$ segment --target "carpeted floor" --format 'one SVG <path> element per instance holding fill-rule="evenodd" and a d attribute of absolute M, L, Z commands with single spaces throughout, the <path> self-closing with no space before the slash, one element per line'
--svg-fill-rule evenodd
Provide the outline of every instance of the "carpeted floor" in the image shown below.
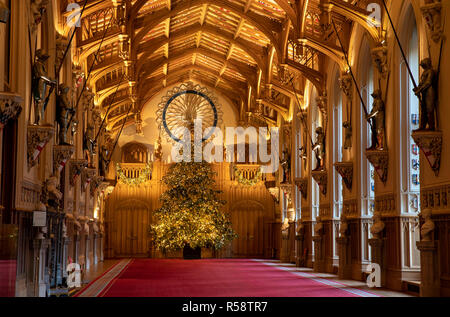
<path fill-rule="evenodd" d="M 80 293 L 78 296 L 123 297 L 359 297 L 370 297 L 376 295 L 338 283 L 319 278 L 313 274 L 294 273 L 260 261 L 248 260 L 168 260 L 134 259 L 136 260 L 123 260 L 106 272 Z"/>

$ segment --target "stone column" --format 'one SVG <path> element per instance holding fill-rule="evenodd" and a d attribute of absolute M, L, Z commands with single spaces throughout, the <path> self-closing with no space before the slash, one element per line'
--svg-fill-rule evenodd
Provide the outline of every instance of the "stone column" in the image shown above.
<path fill-rule="evenodd" d="M 425 297 L 440 297 L 440 274 L 439 267 L 438 250 L 438 246 L 436 241 L 417 241 L 417 247 L 420 251 L 421 267 L 421 277 L 420 296 Z"/>
<path fill-rule="evenodd" d="M 323 266 L 323 262 L 322 245 L 322 236 L 315 236 L 313 237 L 314 245 L 314 263 L 313 268 L 315 272 L 322 272 L 324 268 Z"/>
<path fill-rule="evenodd" d="M 290 224 L 289 233 L 289 243 L 290 257 L 289 262 L 291 263 L 295 263 L 296 261 L 296 249 L 295 245 L 296 245 L 295 222 L 291 222 Z"/>
<path fill-rule="evenodd" d="M 50 244 L 50 240 L 46 239 L 33 239 L 33 254 L 34 252 L 33 261 L 34 290 L 32 296 L 37 297 L 46 297 L 47 285 L 45 279 L 46 273 L 45 275 L 46 265 L 46 257 L 47 249 Z"/>
<path fill-rule="evenodd" d="M 351 279 L 352 275 L 351 254 L 349 244 L 350 241 L 348 237 L 344 236 L 336 239 L 338 244 L 339 264 L 338 275 L 340 279 Z"/>
<path fill-rule="evenodd" d="M 281 248 L 280 261 L 283 263 L 289 263 L 290 261 L 289 239 L 289 229 L 285 229 L 287 230 L 282 231 L 282 243 Z"/>
<path fill-rule="evenodd" d="M 371 247 L 371 249 L 372 263 L 376 263 L 376 264 L 380 265 L 381 273 L 381 286 L 384 287 L 386 286 L 386 270 L 384 252 L 384 239 L 379 238 L 375 238 L 369 239 L 369 244 Z"/>
<path fill-rule="evenodd" d="M 296 265 L 298 267 L 302 267 L 306 266 L 306 261 L 308 260 L 304 258 L 303 249 L 304 251 L 304 234 L 300 234 L 296 236 L 296 248 L 297 252 Z"/>

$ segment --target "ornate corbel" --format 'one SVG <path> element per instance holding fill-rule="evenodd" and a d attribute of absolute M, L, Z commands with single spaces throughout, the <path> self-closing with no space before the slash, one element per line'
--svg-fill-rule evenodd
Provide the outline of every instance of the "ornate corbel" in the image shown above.
<path fill-rule="evenodd" d="M 278 66 L 278 78 L 283 85 L 290 87 L 293 80 L 294 80 L 295 76 L 295 74 L 289 70 L 289 66 L 286 64 L 282 64 Z"/>
<path fill-rule="evenodd" d="M 17 118 L 20 114 L 22 110 L 22 106 L 23 100 L 20 95 L 14 93 L 6 92 L 0 92 L 0 129 L 2 129 L 9 121 Z"/>
<path fill-rule="evenodd" d="M 27 150 L 28 168 L 30 169 L 36 165 L 38 157 L 47 144 L 52 138 L 54 135 L 55 131 L 53 126 L 45 126 L 29 125 L 27 132 Z"/>
<path fill-rule="evenodd" d="M 96 191 L 100 186 L 103 182 L 104 178 L 103 176 L 94 176 L 90 182 L 90 193 L 93 198 L 94 196 Z"/>
<path fill-rule="evenodd" d="M 55 59 L 56 69 L 59 69 L 64 61 L 63 60 L 64 54 L 68 46 L 68 40 L 57 34 L 56 43 L 56 57 Z"/>
<path fill-rule="evenodd" d="M 265 181 L 265 186 L 266 188 L 269 192 L 276 203 L 278 204 L 280 200 L 280 188 L 276 186 L 276 182 L 274 181 Z"/>
<path fill-rule="evenodd" d="M 292 197 L 293 193 L 294 193 L 293 189 L 293 185 L 289 184 L 281 184 L 280 186 L 280 190 L 284 192 L 284 193 L 290 197 Z"/>
<path fill-rule="evenodd" d="M 344 73 L 339 79 L 339 84 L 342 91 L 347 98 L 351 99 L 353 94 L 353 80 L 350 74 L 346 73 Z"/>
<path fill-rule="evenodd" d="M 30 9 L 30 19 L 29 23 L 31 32 L 35 33 L 39 24 L 41 23 L 43 14 L 45 13 L 49 0 L 31 0 Z"/>
<path fill-rule="evenodd" d="M 312 176 L 313 178 L 318 184 L 322 194 L 326 197 L 327 191 L 328 174 L 326 170 L 323 171 L 312 171 Z"/>
<path fill-rule="evenodd" d="M 352 191 L 353 171 L 353 162 L 339 162 L 334 164 L 336 171 L 341 175 L 348 190 Z"/>
<path fill-rule="evenodd" d="M 436 177 L 439 174 L 441 157 L 443 140 L 443 136 L 442 132 L 436 131 L 415 131 L 412 133 L 412 137 L 417 145 L 423 152 L 428 162 L 435 173 Z"/>
<path fill-rule="evenodd" d="M 304 199 L 306 200 L 307 199 L 308 191 L 308 179 L 306 178 L 300 178 L 302 179 L 297 179 L 296 178 L 295 183 L 303 198 Z"/>
<path fill-rule="evenodd" d="M 53 167 L 54 173 L 58 172 L 60 173 L 66 164 L 66 163 L 71 157 L 74 153 L 75 151 L 75 147 L 73 146 L 59 145 L 55 145 L 53 148 Z"/>
<path fill-rule="evenodd" d="M 387 180 L 388 173 L 389 155 L 388 151 L 386 150 L 367 150 L 366 152 L 366 156 L 368 160 L 373 166 L 380 179 L 383 183 L 384 184 L 386 184 Z"/>
<path fill-rule="evenodd" d="M 94 168 L 86 168 L 82 170 L 81 176 L 81 180 L 82 186 L 81 185 L 82 192 L 86 192 L 85 191 L 87 187 L 96 175 L 96 169 Z"/>
<path fill-rule="evenodd" d="M 373 62 L 379 73 L 380 74 L 381 74 L 383 78 L 386 78 L 389 69 L 388 68 L 388 50 L 386 46 L 379 46 L 371 50 Z"/>
<path fill-rule="evenodd" d="M 429 30 L 431 39 L 437 44 L 443 37 L 443 31 L 442 18 L 441 14 L 442 8 L 441 0 L 427 0 L 425 5 L 421 6 L 421 11 L 424 19 Z"/>
<path fill-rule="evenodd" d="M 82 174 L 83 169 L 87 167 L 88 163 L 86 160 L 70 160 L 69 163 L 69 169 L 70 167 L 69 174 L 70 184 L 71 186 L 75 186 L 76 178 L 80 175 Z"/>

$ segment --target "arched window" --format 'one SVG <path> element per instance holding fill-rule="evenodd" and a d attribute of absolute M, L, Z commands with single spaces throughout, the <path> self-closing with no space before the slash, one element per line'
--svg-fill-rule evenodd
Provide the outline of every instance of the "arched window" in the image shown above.
<path fill-rule="evenodd" d="M 312 136 L 314 142 L 316 142 L 316 135 L 315 131 L 319 126 L 323 126 L 319 108 L 317 104 L 317 97 L 318 97 L 316 88 L 313 88 L 310 98 L 310 104 L 311 110 L 310 108 L 311 120 L 311 128 L 310 132 Z M 312 194 L 311 192 L 312 200 L 312 218 L 313 222 L 319 215 L 320 209 L 320 190 L 319 186 L 316 181 L 312 180 Z M 315 156 L 313 151 L 312 156 L 312 164 L 311 168 L 312 170 L 316 168 L 318 163 Z"/>
<path fill-rule="evenodd" d="M 365 150 L 371 146 L 371 132 L 370 127 L 366 119 L 365 112 L 360 105 L 361 120 L 360 121 L 360 151 L 361 172 L 359 176 L 361 185 L 361 211 L 362 223 L 361 234 L 362 236 L 361 251 L 362 262 L 366 262 L 370 261 L 370 248 L 368 243 L 369 237 L 369 220 L 373 215 L 375 204 L 375 170 L 364 154 Z M 359 71 L 359 83 L 362 97 L 367 108 L 367 112 L 370 113 L 372 109 L 373 98 L 371 96 L 374 90 L 374 70 L 372 63 L 370 48 L 368 40 L 364 37 L 360 50 Z"/>
<path fill-rule="evenodd" d="M 416 269 L 420 268 L 420 254 L 416 246 L 416 242 L 420 240 L 420 234 L 418 228 L 418 221 L 417 216 L 420 211 L 420 160 L 419 149 L 410 135 L 414 130 L 419 128 L 419 102 L 413 91 L 414 87 L 407 68 L 407 64 L 400 56 L 401 60 L 399 63 L 400 105 L 399 110 L 399 123 L 398 144 L 400 144 L 399 154 L 400 156 L 398 170 L 400 181 L 400 207 L 401 213 L 407 217 L 402 218 L 402 258 L 403 266 L 407 268 Z M 405 51 L 410 69 L 417 82 L 419 75 L 419 48 L 418 31 L 413 9 L 410 4 L 405 12 L 401 34 L 402 45 Z"/>
<path fill-rule="evenodd" d="M 334 77 L 332 91 L 332 99 L 330 100 L 332 103 L 332 140 L 333 144 L 332 163 L 342 162 L 343 156 L 342 140 L 343 130 L 342 126 L 343 122 L 342 117 L 343 110 L 342 109 L 342 93 L 339 84 L 339 79 L 340 75 L 339 71 L 336 71 Z M 335 238 L 339 237 L 339 222 L 337 221 L 341 216 L 343 204 L 343 193 L 342 178 L 338 172 L 334 169 L 332 169 L 333 176 L 334 190 L 332 194 L 333 204 L 333 214 L 334 224 L 333 228 L 334 232 L 333 245 L 333 254 L 336 258 L 338 255 L 338 250 L 337 241 Z"/>

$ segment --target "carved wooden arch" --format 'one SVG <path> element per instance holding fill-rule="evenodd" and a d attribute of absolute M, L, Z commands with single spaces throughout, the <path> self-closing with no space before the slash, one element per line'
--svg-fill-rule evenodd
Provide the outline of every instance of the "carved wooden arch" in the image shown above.
<path fill-rule="evenodd" d="M 255 15 L 250 12 L 245 13 L 237 6 L 231 3 L 226 2 L 222 0 L 192 0 L 184 2 L 176 7 L 169 10 L 166 8 L 157 11 L 148 16 L 148 22 L 143 24 L 146 25 L 133 37 L 133 43 L 140 43 L 146 34 L 168 18 L 171 18 L 185 10 L 205 4 L 215 5 L 228 10 L 239 16 L 249 22 L 263 33 L 276 48 L 279 58 L 281 58 L 282 54 L 279 41 L 272 32 L 279 34 L 281 30 L 281 24 L 279 30 L 274 30 L 266 27 L 266 24 L 271 23 L 270 19 L 265 19 Z M 275 21 L 271 24 L 274 25 Z"/>
<path fill-rule="evenodd" d="M 189 55 L 198 54 L 204 55 L 223 63 L 227 63 L 227 67 L 239 73 L 251 83 L 255 84 L 255 78 L 247 78 L 251 76 L 256 76 L 254 70 L 249 66 L 243 63 L 232 61 L 234 60 L 228 60 L 219 53 L 215 52 L 215 51 L 200 47 L 184 50 L 175 54 L 171 54 L 169 58 L 167 58 L 164 56 L 156 60 L 148 61 L 148 63 L 154 64 L 148 68 L 144 68 L 145 64 L 141 63 L 141 65 L 138 64 L 137 71 L 138 78 L 140 75 L 140 70 L 144 67 L 143 75 L 150 75 L 162 65 L 165 63 L 171 63 L 176 59 L 185 57 Z M 140 61 L 143 61 L 141 57 Z"/>
<path fill-rule="evenodd" d="M 339 50 L 331 47 L 317 40 L 307 36 L 299 40 L 303 45 L 308 46 L 319 51 L 333 60 L 339 65 L 342 71 L 345 71 L 347 67 L 345 60 L 344 54 Z"/>
<path fill-rule="evenodd" d="M 122 147 L 122 162 L 125 163 L 147 163 L 148 161 L 149 155 L 149 151 L 148 147 L 141 143 L 137 142 L 132 142 L 128 143 Z"/>
<path fill-rule="evenodd" d="M 156 83 L 153 88 L 146 92 L 145 96 L 141 96 L 142 104 L 143 105 L 162 89 L 169 86 L 191 80 L 194 80 L 203 85 L 221 92 L 224 96 L 224 98 L 229 100 L 231 105 L 236 103 L 231 100 L 234 100 L 227 95 L 234 95 L 239 102 L 245 101 L 244 94 L 242 93 L 236 93 L 236 90 L 231 91 L 228 89 L 216 86 L 210 82 L 194 76 L 174 74 L 168 76 L 167 79 L 166 86 L 160 81 Z"/>
<path fill-rule="evenodd" d="M 244 209 L 252 209 L 249 207 L 253 207 L 255 209 L 259 209 L 265 212 L 266 212 L 266 207 L 261 203 L 257 201 L 253 200 L 241 200 L 237 202 L 236 202 L 230 207 L 230 211 L 235 211 L 239 210 L 239 207 L 242 206 L 247 207 Z"/>
<path fill-rule="evenodd" d="M 332 4 L 332 10 L 337 13 L 350 19 L 365 28 L 368 33 L 376 44 L 381 42 L 381 30 L 368 22 L 370 18 L 369 12 L 363 9 L 359 8 L 354 5 L 344 2 L 341 0 L 330 0 L 330 4 Z"/>
<path fill-rule="evenodd" d="M 126 80 L 119 85 L 115 85 L 104 90 L 102 90 L 102 93 L 98 92 L 97 93 L 95 98 L 96 98 L 95 102 L 96 104 L 101 105 L 105 99 L 115 93 L 116 89 L 119 91 L 125 89 L 129 87 L 129 84 Z"/>
<path fill-rule="evenodd" d="M 170 40 L 175 40 L 194 34 L 198 32 L 203 32 L 209 34 L 214 35 L 240 48 L 248 54 L 258 66 L 260 69 L 264 69 L 264 63 L 255 48 L 261 48 L 257 46 L 252 47 L 252 43 L 242 39 L 234 39 L 233 35 L 229 34 L 230 35 L 225 34 L 220 28 L 207 25 L 202 25 L 198 23 L 180 29 L 175 32 L 171 34 Z M 164 36 L 152 40 L 150 46 L 142 45 L 138 46 L 146 51 L 142 56 L 140 56 L 139 60 L 145 60 L 155 52 L 159 48 L 164 45 L 170 41 Z"/>
<path fill-rule="evenodd" d="M 83 50 L 78 57 L 78 63 L 82 63 L 87 60 L 89 56 L 97 52 L 99 47 L 100 41 L 96 41 L 90 44 L 89 43 L 89 47 Z M 111 34 L 108 36 L 106 36 L 102 44 L 102 48 L 110 44 L 112 44 L 118 42 L 118 41 L 117 37 L 119 33 L 115 33 L 117 34 Z"/>
<path fill-rule="evenodd" d="M 147 202 L 140 199 L 128 199 L 126 200 L 121 202 L 114 208 L 115 210 L 116 211 L 129 208 L 133 208 L 140 207 L 149 211 L 151 210 L 151 207 Z"/>
<path fill-rule="evenodd" d="M 287 64 L 290 69 L 301 74 L 313 84 L 319 91 L 323 91 L 324 85 L 324 79 L 323 75 L 319 72 L 303 65 L 290 60 L 287 60 Z"/>
<path fill-rule="evenodd" d="M 169 75 L 175 76 L 188 72 L 186 71 L 195 70 L 201 72 L 207 73 L 215 77 L 228 82 L 237 89 L 244 89 L 244 86 L 240 87 L 241 83 L 237 81 L 231 80 L 229 78 L 220 76 L 220 74 L 213 71 L 207 68 L 196 65 L 190 65 L 188 66 L 182 66 L 173 70 Z M 152 80 L 140 81 L 140 91 L 145 91 L 148 86 L 156 83 L 162 81 L 167 76 L 162 75 L 157 77 Z"/>

